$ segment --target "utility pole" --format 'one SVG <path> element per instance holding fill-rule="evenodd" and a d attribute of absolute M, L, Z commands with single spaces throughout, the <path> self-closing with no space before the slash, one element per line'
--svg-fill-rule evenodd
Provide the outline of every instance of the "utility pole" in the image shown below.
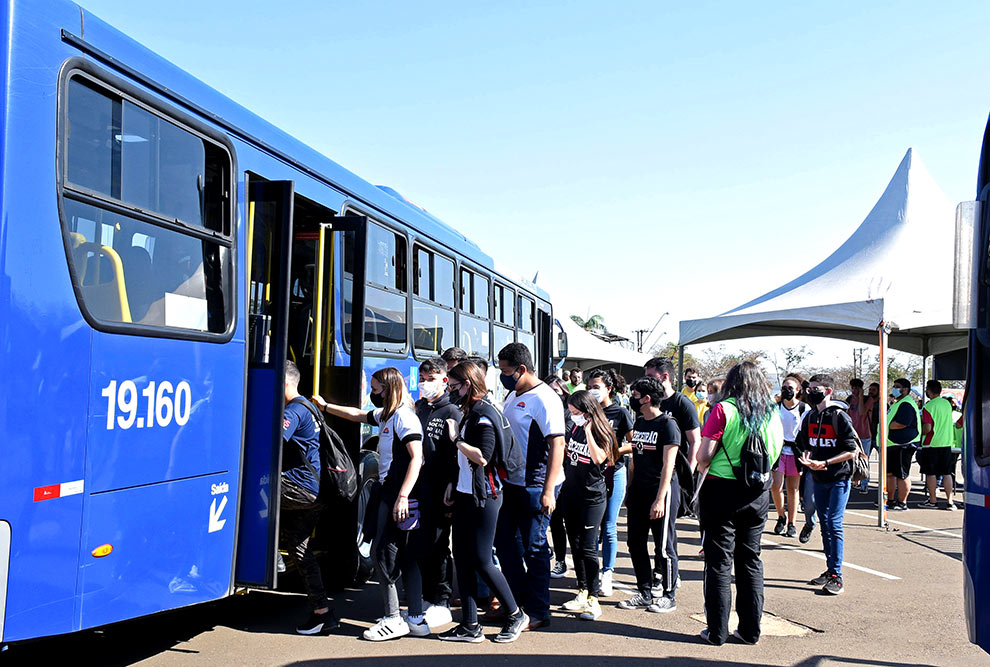
<path fill-rule="evenodd" d="M 636 335 L 637 343 L 637 352 L 643 352 L 643 334 L 650 330 L 646 329 L 638 329 L 633 331 Z"/>

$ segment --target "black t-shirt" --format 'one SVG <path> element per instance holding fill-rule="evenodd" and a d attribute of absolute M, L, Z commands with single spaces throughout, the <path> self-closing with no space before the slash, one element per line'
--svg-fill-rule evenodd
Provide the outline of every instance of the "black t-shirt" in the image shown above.
<path fill-rule="evenodd" d="M 633 430 L 633 419 L 631 413 L 625 408 L 616 403 L 612 403 L 607 407 L 603 409 L 605 416 L 615 433 L 618 445 L 622 447 L 627 433 Z M 615 469 L 619 471 L 625 464 L 625 456 L 618 458 L 615 464 Z"/>
<path fill-rule="evenodd" d="M 415 403 L 416 413 L 422 425 L 424 434 L 423 444 L 424 472 L 429 472 L 430 478 L 428 482 L 432 496 L 442 496 L 448 483 L 457 481 L 457 447 L 449 437 L 447 419 L 453 419 L 459 426 L 462 418 L 462 412 L 449 401 L 449 394 L 445 392 L 432 403 L 422 398 Z"/>
<path fill-rule="evenodd" d="M 676 420 L 666 414 L 662 414 L 656 418 L 648 420 L 640 416 L 635 422 L 633 430 L 633 463 L 634 467 L 632 487 L 639 489 L 658 489 L 662 479 L 664 450 L 668 445 L 680 446 L 681 436 Z"/>
<path fill-rule="evenodd" d="M 686 436 L 687 432 L 700 426 L 695 405 L 686 395 L 675 391 L 673 395 L 661 401 L 659 407 L 663 413 L 673 417 L 676 422 L 680 432 L 679 444 L 681 452 L 686 458 L 688 454 L 688 444 Z"/>
<path fill-rule="evenodd" d="M 568 498 L 579 498 L 591 500 L 604 499 L 606 492 L 606 487 L 604 477 L 604 470 L 607 463 L 595 464 L 591 458 L 585 427 L 577 427 L 571 432 L 571 436 L 568 441 L 564 461 L 565 478 L 564 486 L 567 490 Z"/>

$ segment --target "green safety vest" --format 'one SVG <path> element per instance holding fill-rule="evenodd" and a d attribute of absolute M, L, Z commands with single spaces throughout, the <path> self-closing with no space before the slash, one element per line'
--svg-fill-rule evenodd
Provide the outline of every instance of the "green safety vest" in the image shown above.
<path fill-rule="evenodd" d="M 721 402 L 725 414 L 726 424 L 721 440 L 723 444 L 717 447 L 718 450 L 710 465 L 709 474 L 725 479 L 736 479 L 732 467 L 738 467 L 742 447 L 746 440 L 746 432 L 733 397 Z M 779 458 L 783 445 L 783 430 L 778 411 L 774 410 L 771 416 L 761 427 L 761 431 L 770 461 L 774 462 Z"/>
<path fill-rule="evenodd" d="M 914 411 L 916 418 L 916 423 L 918 435 L 908 443 L 902 444 L 912 444 L 920 441 L 921 421 L 919 410 L 916 404 L 908 392 L 908 395 L 898 400 L 888 409 L 887 422 L 887 441 L 886 446 L 899 446 L 899 443 L 892 442 L 890 439 L 890 425 L 893 420 L 898 410 L 901 403 L 908 402 Z"/>
<path fill-rule="evenodd" d="M 953 447 L 956 431 L 952 414 L 952 407 L 948 400 L 942 397 L 937 397 L 927 402 L 924 407 L 924 411 L 930 415 L 933 421 L 931 442 L 930 447 Z"/>

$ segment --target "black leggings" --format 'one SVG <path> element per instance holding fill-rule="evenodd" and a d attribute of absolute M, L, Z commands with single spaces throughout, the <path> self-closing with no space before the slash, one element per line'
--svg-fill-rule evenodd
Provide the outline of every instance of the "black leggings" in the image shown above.
<path fill-rule="evenodd" d="M 573 553 L 574 568 L 579 590 L 587 590 L 589 596 L 600 596 L 600 585 L 598 551 L 598 535 L 606 507 L 606 498 L 603 493 L 589 499 L 579 497 L 577 493 L 570 493 L 564 511 L 564 522 Z"/>
<path fill-rule="evenodd" d="M 454 500 L 453 529 L 453 555 L 458 584 L 462 601 L 462 625 L 474 625 L 478 623 L 477 602 L 479 576 L 501 602 L 504 608 L 510 613 L 515 613 L 517 605 L 504 575 L 494 564 L 493 555 L 494 538 L 499 510 L 502 504 L 502 495 L 487 498 L 484 508 L 478 508 L 472 495 L 456 491 Z"/>

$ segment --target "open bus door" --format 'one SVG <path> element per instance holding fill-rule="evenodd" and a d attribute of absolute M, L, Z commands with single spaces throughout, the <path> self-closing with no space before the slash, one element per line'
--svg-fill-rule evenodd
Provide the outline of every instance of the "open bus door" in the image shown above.
<path fill-rule="evenodd" d="M 292 181 L 249 181 L 246 185 L 248 196 L 248 345 L 246 419 L 235 575 L 236 585 L 270 589 L 276 586 L 276 555 L 278 532 L 279 484 L 281 463 L 282 421 L 284 402 L 284 362 L 286 355 L 291 259 L 290 246 L 293 232 L 294 186 Z"/>

